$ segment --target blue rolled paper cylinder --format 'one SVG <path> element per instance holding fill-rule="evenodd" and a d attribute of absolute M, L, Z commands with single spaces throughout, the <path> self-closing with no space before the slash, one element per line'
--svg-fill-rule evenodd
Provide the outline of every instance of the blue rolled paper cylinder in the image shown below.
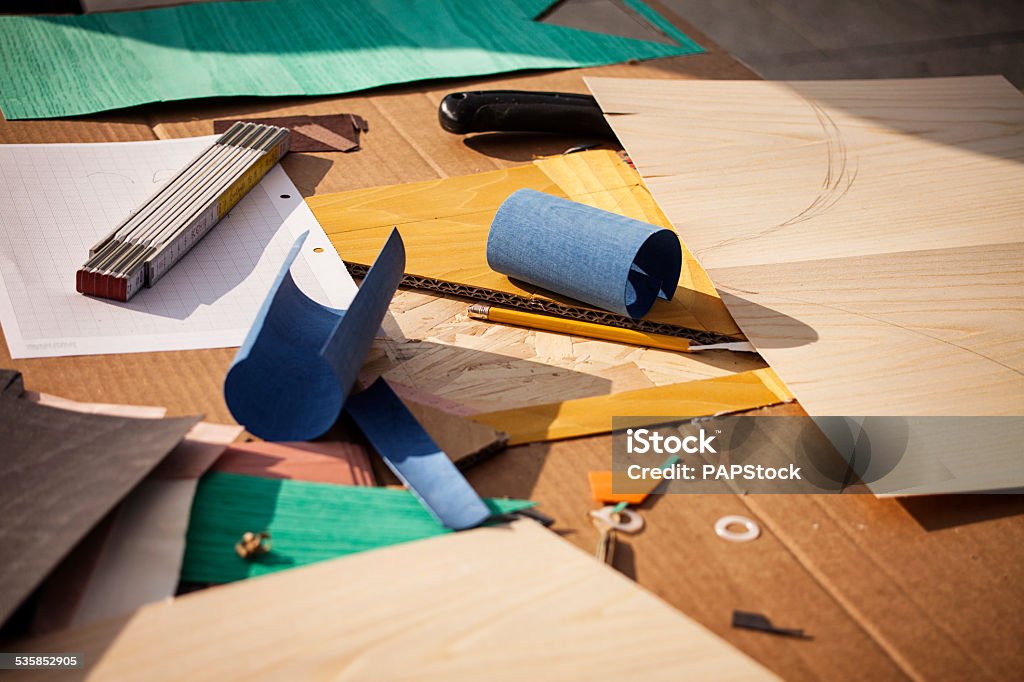
<path fill-rule="evenodd" d="M 297 441 L 310 440 L 324 434 L 338 419 L 402 276 L 405 262 L 404 245 L 398 232 L 394 230 L 346 311 L 328 308 L 307 297 L 291 278 L 290 269 L 306 237 L 305 233 L 296 240 L 224 380 L 224 397 L 232 416 L 252 434 L 269 441 Z"/>
<path fill-rule="evenodd" d="M 512 193 L 499 207 L 489 231 L 486 254 L 489 267 L 508 276 L 599 308 L 637 319 L 647 314 L 657 298 L 672 299 L 679 280 L 682 261 L 682 250 L 677 235 L 671 230 L 533 190 L 523 189 Z"/>

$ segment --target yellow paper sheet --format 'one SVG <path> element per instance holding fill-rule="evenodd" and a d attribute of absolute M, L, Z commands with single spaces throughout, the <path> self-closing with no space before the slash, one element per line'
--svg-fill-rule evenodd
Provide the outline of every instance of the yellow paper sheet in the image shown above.
<path fill-rule="evenodd" d="M 767 368 L 727 376 L 606 395 L 479 414 L 471 418 L 510 435 L 509 445 L 576 437 L 611 432 L 613 417 L 652 417 L 651 421 L 637 420 L 636 425 L 656 423 L 667 416 L 699 417 L 757 408 L 792 401 L 793 396 L 773 371 Z"/>
<path fill-rule="evenodd" d="M 316 196 L 306 200 L 345 262 L 370 266 L 394 225 L 398 227 L 407 247 L 407 275 L 505 294 L 536 302 L 556 302 L 577 310 L 589 309 L 579 302 L 518 285 L 488 267 L 485 255 L 487 233 L 497 208 L 508 195 L 519 189 L 527 188 L 562 197 L 674 230 L 654 201 L 637 173 L 612 151 L 598 150 L 537 160 L 533 164 L 472 175 Z M 684 268 L 675 297 L 670 301 L 658 301 L 644 320 L 654 323 L 738 337 L 739 331 L 706 274 L 684 245 Z"/>

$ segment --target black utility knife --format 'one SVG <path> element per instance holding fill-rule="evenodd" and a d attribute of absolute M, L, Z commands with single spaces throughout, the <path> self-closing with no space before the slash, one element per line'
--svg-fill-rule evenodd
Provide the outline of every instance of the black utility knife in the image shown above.
<path fill-rule="evenodd" d="M 592 96 L 568 93 L 502 90 L 451 93 L 443 99 L 439 108 L 439 121 L 442 129 L 455 134 L 463 134 L 483 132 L 537 132 L 605 139 L 615 141 L 616 137 L 607 123 L 597 102 Z"/>

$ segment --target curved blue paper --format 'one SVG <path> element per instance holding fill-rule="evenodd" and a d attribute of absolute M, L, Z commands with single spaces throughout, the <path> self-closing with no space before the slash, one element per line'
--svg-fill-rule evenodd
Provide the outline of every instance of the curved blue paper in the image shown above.
<path fill-rule="evenodd" d="M 290 268 L 306 238 L 306 233 L 300 236 L 291 249 L 225 379 L 224 392 L 228 408 L 235 419 L 254 435 L 269 441 L 299 441 L 313 439 L 325 433 L 337 420 L 402 276 L 405 262 L 404 244 L 395 229 L 363 281 L 347 312 L 326 307 L 310 299 L 298 288 L 290 274 Z"/>
<path fill-rule="evenodd" d="M 486 253 L 488 265 L 495 271 L 599 308 L 637 319 L 647 314 L 657 298 L 671 299 L 679 282 L 683 254 L 677 235 L 670 230 L 533 190 L 523 189 L 511 194 L 500 206 L 489 231 Z"/>
<path fill-rule="evenodd" d="M 461 530 L 477 526 L 491 517 L 490 510 L 444 452 L 436 444 L 385 381 L 380 377 L 371 387 L 351 397 L 346 406 L 346 411 L 396 476 L 405 483 L 428 511 L 443 525 L 454 530 Z"/>

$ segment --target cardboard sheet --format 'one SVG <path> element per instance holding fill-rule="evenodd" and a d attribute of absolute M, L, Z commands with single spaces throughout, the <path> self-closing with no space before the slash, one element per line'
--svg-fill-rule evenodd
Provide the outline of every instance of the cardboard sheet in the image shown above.
<path fill-rule="evenodd" d="M 80 413 L 54 408 L 21 399 L 0 397 L 0 476 L 6 492 L 0 498 L 0 542 L 4 547 L 5 560 L 0 565 L 0 622 L 4 621 L 70 550 L 178 444 L 199 418 L 137 419 Z"/>
<path fill-rule="evenodd" d="M 667 417 L 696 417 L 747 410 L 792 401 L 794 397 L 770 368 L 739 373 L 728 376 L 561 402 L 535 405 L 508 410 L 477 414 L 471 418 L 510 434 L 510 445 L 575 437 L 611 432 L 613 417 L 651 418 L 651 422 L 638 419 L 636 425 L 655 423 Z"/>
<path fill-rule="evenodd" d="M 537 23 L 531 20 L 548 4 L 529 0 L 445 0 L 423 4 L 389 0 L 364 0 L 340 6 L 328 0 L 281 0 L 271 3 L 212 3 L 146 11 L 77 16 L 0 17 L 0 59 L 8 66 L 0 75 L 0 104 L 7 119 L 59 117 L 115 109 L 142 103 L 219 96 L 256 95 L 268 96 L 343 93 L 396 83 L 528 69 L 573 67 L 701 52 L 701 48 L 683 35 L 680 45 L 655 43 Z"/>
<path fill-rule="evenodd" d="M 91 680 L 147 679 L 248 680 L 287 676 L 306 680 L 353 679 L 428 679 L 454 682 L 488 680 L 618 679 L 663 681 L 698 678 L 706 680 L 777 680 L 772 673 L 639 586 L 533 522 L 520 521 L 510 525 L 484 528 L 379 550 L 271 576 L 187 595 L 170 604 L 149 606 L 130 617 L 13 644 L 18 651 L 81 651 Z"/>
<path fill-rule="evenodd" d="M 193 504 L 181 577 L 182 581 L 224 583 L 292 568 L 372 549 L 451 532 L 436 520 L 409 491 L 375 487 L 335 485 L 213 472 L 202 478 Z M 245 560 L 236 555 L 234 547 L 244 533 L 270 531 L 272 548 L 268 554 Z M 489 513 L 499 515 L 530 507 L 533 502 L 513 500 L 486 500 Z"/>
<path fill-rule="evenodd" d="M 337 250 L 355 273 L 365 272 L 394 225 L 399 229 L 408 250 L 405 285 L 485 300 L 518 308 L 538 310 L 562 316 L 654 332 L 685 335 L 706 344 L 738 336 L 739 331 L 703 270 L 684 247 L 681 279 L 671 301 L 658 300 L 643 321 L 591 308 L 573 300 L 557 297 L 494 271 L 487 264 L 486 249 L 488 231 L 500 204 L 515 190 L 529 189 L 561 197 L 661 227 L 672 228 L 635 172 L 613 152 L 596 150 L 537 160 L 531 165 L 464 176 L 309 197 L 307 202 Z"/>
<path fill-rule="evenodd" d="M 1024 193 L 1024 96 L 999 76 L 964 78 L 819 82 L 677 82 L 591 79 L 587 81 L 659 203 L 708 272 L 748 338 L 792 389 L 811 416 L 1024 416 Z M 980 491 L 1024 486 L 1024 467 L 1018 453 L 975 445 L 970 429 L 958 429 L 951 421 L 939 445 L 911 435 L 892 471 L 870 485 L 883 494 Z M 939 466 L 951 474 L 942 481 L 918 475 Z"/>
<path fill-rule="evenodd" d="M 0 227 L 7 244 L 0 252 L 0 319 L 12 358 L 173 350 L 239 346 L 281 261 L 297 235 L 308 230 L 311 234 L 294 275 L 314 299 L 342 308 L 356 288 L 292 183 L 278 165 L 193 249 L 155 285 L 124 303 L 84 296 L 75 292 L 75 271 L 85 261 L 89 248 L 216 138 L 205 137 L 180 140 L 101 144 L 0 145 Z"/>

